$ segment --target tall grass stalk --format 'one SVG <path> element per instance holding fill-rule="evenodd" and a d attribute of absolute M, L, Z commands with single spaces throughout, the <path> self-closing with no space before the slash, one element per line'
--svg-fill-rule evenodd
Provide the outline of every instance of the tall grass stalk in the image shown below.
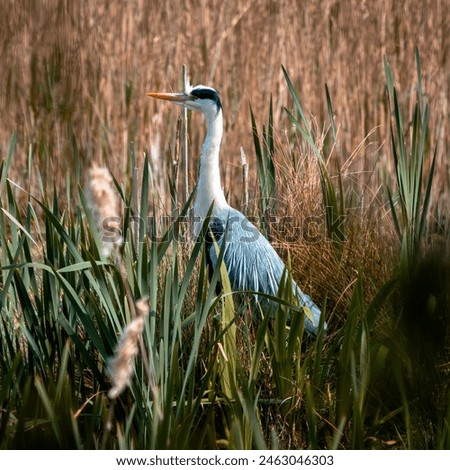
<path fill-rule="evenodd" d="M 417 97 L 410 126 L 405 125 L 391 68 L 387 59 L 384 59 L 384 63 L 387 85 L 387 92 L 392 116 L 391 125 L 391 146 L 394 163 L 397 187 L 397 197 L 392 187 L 387 186 L 390 208 L 396 231 L 402 245 L 402 264 L 403 272 L 407 273 L 419 256 L 421 246 L 425 233 L 436 161 L 437 145 L 432 155 L 428 176 L 424 176 L 424 169 L 429 151 L 428 147 L 429 133 L 428 125 L 429 117 L 429 105 L 425 101 L 422 88 L 421 63 L 418 49 L 416 49 L 416 65 L 418 77 Z"/>
<path fill-rule="evenodd" d="M 318 144 L 311 127 L 306 117 L 300 100 L 290 78 L 286 69 L 282 67 L 283 72 L 289 91 L 294 103 L 295 115 L 285 107 L 286 113 L 313 153 L 316 158 L 319 170 L 323 202 L 327 231 L 329 237 L 333 241 L 339 253 L 342 249 L 343 244 L 345 237 L 345 222 L 347 217 L 347 213 L 344 202 L 344 190 L 340 173 L 338 173 L 337 188 L 334 182 L 326 163 L 327 157 L 323 155 L 323 150 Z M 327 104 L 334 140 L 336 143 L 336 133 L 330 95 L 326 87 Z"/>
<path fill-rule="evenodd" d="M 275 151 L 274 145 L 273 122 L 273 106 L 271 97 L 270 104 L 268 122 L 267 127 L 263 124 L 261 139 L 259 133 L 251 105 L 250 111 L 253 134 L 253 139 L 258 168 L 258 178 L 260 194 L 260 213 L 262 216 L 262 228 L 266 235 L 270 237 L 270 225 L 266 220 L 273 216 L 275 209 L 276 196 L 274 155 Z"/>

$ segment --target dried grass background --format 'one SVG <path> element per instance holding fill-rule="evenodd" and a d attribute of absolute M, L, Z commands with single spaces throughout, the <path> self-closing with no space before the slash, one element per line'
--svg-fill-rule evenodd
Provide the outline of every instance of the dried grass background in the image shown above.
<path fill-rule="evenodd" d="M 357 174 L 388 165 L 389 143 L 383 57 L 386 53 L 394 71 L 402 104 L 413 107 L 416 78 L 413 47 L 418 46 L 422 56 L 424 91 L 431 104 L 431 141 L 439 146 L 433 210 L 442 212 L 442 200 L 447 198 L 449 186 L 449 167 L 450 11 L 446 0 L 397 1 L 389 0 L 370 2 L 357 0 L 289 1 L 254 0 L 134 1 L 121 2 L 95 1 L 28 1 L 0 0 L 0 38 L 2 65 L 0 72 L 0 150 L 4 157 L 9 137 L 15 128 L 18 132 L 18 150 L 15 155 L 14 169 L 17 181 L 28 179 L 27 154 L 32 150 L 32 161 L 49 185 L 64 186 L 67 172 L 78 182 L 83 169 L 92 161 L 107 165 L 119 179 L 128 166 L 130 141 L 134 141 L 138 157 L 146 149 L 150 150 L 154 183 L 161 196 L 166 193 L 166 177 L 169 160 L 169 143 L 173 145 L 178 108 L 148 99 L 144 94 L 149 90 L 164 91 L 181 89 L 181 65 L 186 64 L 192 82 L 215 86 L 222 94 L 226 129 L 222 157 L 225 192 L 230 192 L 234 203 L 241 201 L 239 146 L 243 146 L 248 154 L 251 181 L 255 181 L 256 162 L 254 158 L 248 104 L 252 105 L 258 123 L 266 120 L 270 94 L 274 98 L 275 128 L 281 142 L 288 124 L 281 112 L 282 105 L 289 105 L 288 91 L 279 64 L 285 64 L 301 96 L 305 107 L 321 131 L 328 123 L 324 85 L 328 84 L 339 129 L 339 150 L 334 157 L 342 165 L 370 132 L 374 130 L 350 170 Z M 193 116 L 191 125 L 192 155 L 196 156 L 203 134 L 203 126 L 198 116 Z M 376 170 L 369 183 L 376 193 L 380 182 Z M 197 165 L 195 158 L 191 161 L 190 182 L 195 180 Z"/>

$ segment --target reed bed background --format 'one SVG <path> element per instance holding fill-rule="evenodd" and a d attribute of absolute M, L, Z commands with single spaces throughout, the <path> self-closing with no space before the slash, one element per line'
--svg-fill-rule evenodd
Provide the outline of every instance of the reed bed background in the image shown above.
<path fill-rule="evenodd" d="M 383 56 L 387 56 L 394 70 L 401 102 L 410 110 L 415 100 L 415 74 L 414 47 L 418 47 L 424 58 L 422 66 L 424 93 L 430 98 L 430 126 L 438 143 L 437 178 L 435 204 L 449 191 L 448 147 L 449 48 L 448 37 L 449 12 L 444 1 L 409 1 L 401 3 L 386 0 L 378 2 L 325 1 L 321 2 L 256 1 L 224 3 L 211 1 L 161 2 L 156 1 L 108 2 L 2 2 L 2 51 L 0 136 L 4 155 L 12 130 L 17 129 L 18 154 L 13 165 L 20 177 L 26 176 L 28 146 L 32 145 L 33 163 L 38 165 L 45 180 L 66 182 L 67 164 L 76 183 L 83 168 L 92 161 L 106 164 L 116 174 L 123 173 L 129 161 L 129 144 L 133 141 L 139 158 L 146 148 L 150 153 L 155 183 L 165 194 L 169 143 L 173 143 L 178 109 L 152 101 L 145 96 L 146 91 L 181 90 L 181 66 L 186 63 L 191 82 L 213 85 L 220 91 L 224 105 L 226 130 L 222 154 L 225 189 L 238 203 L 241 199 L 239 147 L 251 152 L 249 102 L 259 123 L 266 116 L 271 94 L 278 140 L 283 140 L 286 121 L 281 109 L 290 103 L 280 64 L 285 64 L 302 98 L 305 109 L 320 129 L 327 126 L 327 111 L 324 85 L 328 86 L 336 118 L 339 147 L 334 156 L 342 166 L 360 145 L 365 142 L 350 170 L 360 178 L 369 174 L 371 187 L 379 188 L 379 171 L 371 171 L 378 161 L 384 169 L 390 162 L 387 145 L 389 116 L 385 96 Z M 201 119 L 192 116 L 191 147 L 195 157 L 203 135 Z M 254 157 L 249 153 L 251 181 L 255 181 L 256 167 Z M 197 167 L 194 156 L 190 169 L 190 183 L 194 181 Z"/>
<path fill-rule="evenodd" d="M 229 2 L 64 2 L 1 2 L 2 68 L 0 72 L 1 241 L 0 448 L 450 448 L 449 355 L 449 149 L 450 13 L 444 1 L 374 2 L 338 1 L 306 2 L 237 1 Z M 183 198 L 183 168 L 179 159 L 179 109 L 147 99 L 146 91 L 182 90 L 181 67 L 186 63 L 191 81 L 219 88 L 224 106 L 225 137 L 222 148 L 223 186 L 230 202 L 251 216 L 288 262 L 291 271 L 280 288 L 280 307 L 275 321 L 269 321 L 242 296 L 232 295 L 225 271 L 217 269 L 209 283 L 201 244 L 189 239 L 186 221 L 191 203 Z M 304 336 L 300 311 L 295 316 L 289 286 L 291 274 L 325 311 L 329 330 L 314 340 Z M 193 188 L 204 127 L 200 116 L 189 116 L 189 185 Z M 119 217 L 107 235 L 121 235 L 105 244 L 103 222 L 107 216 Z M 242 152 L 249 167 L 248 187 L 243 183 Z M 224 291 L 215 294 L 219 279 Z"/>

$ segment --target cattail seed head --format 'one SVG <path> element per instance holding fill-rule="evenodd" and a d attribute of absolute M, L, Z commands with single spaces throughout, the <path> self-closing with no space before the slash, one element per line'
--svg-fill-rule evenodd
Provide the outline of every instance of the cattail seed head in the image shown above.
<path fill-rule="evenodd" d="M 145 319 L 149 312 L 148 299 L 140 299 L 136 304 L 136 317 L 127 326 L 123 331 L 116 352 L 109 365 L 110 374 L 113 387 L 108 392 L 109 399 L 114 399 L 130 384 L 134 369 L 134 360 L 138 352 L 138 346 L 140 335 L 142 334 L 145 324 Z"/>
<path fill-rule="evenodd" d="M 100 233 L 103 246 L 103 255 L 108 257 L 115 248 L 121 247 L 122 242 L 120 224 L 121 220 L 119 203 L 112 178 L 108 169 L 95 164 L 90 167 L 87 176 L 87 183 L 85 191 L 87 202 Z"/>

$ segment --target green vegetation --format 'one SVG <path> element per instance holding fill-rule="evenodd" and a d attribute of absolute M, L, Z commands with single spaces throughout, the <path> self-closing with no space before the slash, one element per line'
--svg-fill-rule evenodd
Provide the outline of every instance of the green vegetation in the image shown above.
<path fill-rule="evenodd" d="M 342 167 L 336 171 L 332 157 L 338 137 L 329 90 L 325 91 L 332 137 L 314 132 L 287 71 L 283 70 L 294 108 L 285 110 L 295 126 L 288 136 L 288 148 L 276 147 L 272 100 L 267 128 L 263 127 L 261 140 L 254 115 L 248 133 L 253 132 L 262 201 L 253 214 L 265 221 L 266 211 L 298 212 L 299 200 L 304 201 L 304 212 L 322 218 L 321 240 L 309 244 L 298 236 L 286 256 L 293 267 L 280 285 L 278 314 L 273 322 L 241 296 L 232 294 L 223 265 L 208 279 L 203 243 L 190 242 L 185 222 L 191 199 L 178 209 L 179 218 L 166 226 L 157 221 L 158 194 L 152 193 L 150 162 L 145 158 L 140 182 L 129 168 L 129 181 L 115 180 L 114 190 L 123 203 L 122 246 L 106 257 L 95 215 L 83 189 L 74 195 L 69 184 L 65 195 L 41 182 L 38 196 L 17 185 L 9 173 L 18 135 L 13 134 L 0 168 L 0 238 L 1 243 L 0 302 L 0 448 L 232 449 L 297 448 L 323 449 L 450 448 L 450 391 L 448 385 L 450 299 L 449 294 L 448 232 L 441 235 L 439 249 L 431 240 L 429 205 L 436 159 L 428 126 L 429 111 L 421 87 L 420 59 L 417 52 L 418 96 L 411 119 L 403 117 L 391 69 L 385 60 L 386 80 L 392 119 L 391 153 L 397 179 L 386 182 L 386 198 L 366 204 L 356 180 L 342 177 Z M 107 398 L 111 385 L 107 366 L 116 349 L 120 334 L 136 317 L 136 301 L 147 298 L 149 308 L 130 385 L 115 399 Z M 325 312 L 329 324 L 327 336 L 321 331 L 315 340 L 303 334 L 302 314 L 292 304 L 290 284 L 297 272 Z M 314 264 L 303 270 L 301 252 L 317 249 Z M 274 240 L 284 249 L 281 228 L 268 225 Z M 218 296 L 215 287 L 220 280 L 223 290 Z M 271 203 L 282 200 L 281 209 Z M 369 223 L 371 217 L 382 222 Z"/>

